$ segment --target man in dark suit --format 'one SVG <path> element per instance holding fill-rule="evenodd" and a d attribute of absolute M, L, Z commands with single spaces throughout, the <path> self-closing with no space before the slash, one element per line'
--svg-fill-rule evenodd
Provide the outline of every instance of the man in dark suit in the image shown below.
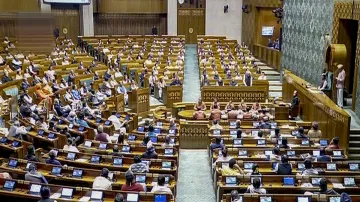
<path fill-rule="evenodd" d="M 59 38 L 59 36 L 60 32 L 58 27 L 56 26 L 55 25 L 54 33 L 53 33 L 55 38 Z"/>
<path fill-rule="evenodd" d="M 158 31 L 156 27 L 155 28 L 155 24 L 152 29 L 152 35 L 157 35 L 158 33 Z"/>

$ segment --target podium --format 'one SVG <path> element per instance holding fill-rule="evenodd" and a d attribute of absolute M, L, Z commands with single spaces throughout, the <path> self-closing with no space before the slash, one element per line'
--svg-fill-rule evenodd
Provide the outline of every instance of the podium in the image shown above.
<path fill-rule="evenodd" d="M 149 88 L 140 88 L 142 89 L 132 90 L 132 91 L 128 93 L 129 97 L 129 107 L 132 111 L 133 113 L 142 114 L 147 113 L 150 109 L 150 101 Z"/>
<path fill-rule="evenodd" d="M 182 102 L 183 94 L 183 87 L 181 86 L 166 86 L 163 91 L 162 94 L 164 104 L 167 108 L 171 108 L 173 107 L 173 103 Z"/>

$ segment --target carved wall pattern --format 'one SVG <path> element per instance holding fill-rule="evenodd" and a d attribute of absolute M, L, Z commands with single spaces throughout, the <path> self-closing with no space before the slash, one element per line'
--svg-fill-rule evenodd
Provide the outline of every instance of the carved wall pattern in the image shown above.
<path fill-rule="evenodd" d="M 353 3 L 351 2 L 335 2 L 334 9 L 333 25 L 332 36 L 332 43 L 336 44 L 338 40 L 338 36 L 339 24 L 340 18 L 347 19 L 352 19 L 352 9 Z"/>
<path fill-rule="evenodd" d="M 234 102 L 240 102 L 243 98 L 245 102 L 257 102 L 255 101 L 265 102 L 267 95 L 265 92 L 238 92 L 240 93 L 234 92 L 205 92 L 202 97 L 203 101 L 208 102 L 210 102 L 214 100 L 214 98 L 217 98 L 219 102 L 226 102 L 230 100 L 231 100 Z"/>
<path fill-rule="evenodd" d="M 149 95 L 142 95 L 138 96 L 138 104 L 147 103 L 149 102 Z"/>
<path fill-rule="evenodd" d="M 294 73 L 311 83 L 317 84 L 325 64 L 325 42 L 324 37 L 325 33 L 332 33 L 332 28 L 334 4 L 334 0 L 286 0 L 284 4 L 283 35 L 282 54 L 281 63 L 283 67 L 289 69 Z"/>
<path fill-rule="evenodd" d="M 168 95 L 168 99 L 171 100 L 180 100 L 182 96 L 182 93 L 180 92 L 170 92 Z"/>

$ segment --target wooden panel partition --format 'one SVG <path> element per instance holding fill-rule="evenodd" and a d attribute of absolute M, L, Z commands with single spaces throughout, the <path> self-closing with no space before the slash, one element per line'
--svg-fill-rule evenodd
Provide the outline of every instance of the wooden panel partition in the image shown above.
<path fill-rule="evenodd" d="M 150 109 L 150 101 L 149 88 L 143 88 L 141 89 L 134 90 L 130 92 L 129 93 L 129 108 L 131 108 L 133 113 L 137 113 L 139 114 L 148 112 Z"/>
<path fill-rule="evenodd" d="M 300 118 L 304 121 L 315 121 L 319 122 L 319 127 L 322 132 L 324 138 L 328 138 L 330 139 L 336 136 L 338 136 L 340 140 L 340 144 L 343 149 L 347 154 L 348 146 L 349 135 L 350 125 L 350 117 L 344 110 L 340 108 L 328 97 L 324 94 L 318 92 L 320 91 L 312 91 L 306 88 L 307 82 L 288 71 L 287 70 L 283 80 L 283 100 L 286 102 L 290 102 L 292 99 L 294 90 L 298 90 L 298 95 L 300 99 Z"/>
<path fill-rule="evenodd" d="M 183 87 L 181 86 L 166 86 L 163 91 L 162 93 L 164 105 L 168 108 L 172 108 L 173 107 L 173 103 L 180 102 L 182 102 L 183 94 Z"/>
<path fill-rule="evenodd" d="M 256 57 L 268 65 L 274 68 L 278 71 L 280 71 L 281 56 L 281 52 L 280 51 L 273 48 L 272 48 L 257 44 L 254 44 L 253 47 L 253 53 L 255 57 Z"/>
<path fill-rule="evenodd" d="M 245 86 L 203 86 L 201 89 L 201 96 L 204 102 L 210 102 L 217 98 L 219 102 L 228 102 L 230 99 L 234 102 L 240 102 L 243 98 L 245 102 L 265 102 L 268 97 L 269 87 L 269 81 L 254 81 L 253 86 L 249 87 Z"/>
<path fill-rule="evenodd" d="M 180 122 L 180 148 L 185 149 L 205 149 L 209 146 L 208 131 L 208 121 L 188 121 L 184 122 Z"/>

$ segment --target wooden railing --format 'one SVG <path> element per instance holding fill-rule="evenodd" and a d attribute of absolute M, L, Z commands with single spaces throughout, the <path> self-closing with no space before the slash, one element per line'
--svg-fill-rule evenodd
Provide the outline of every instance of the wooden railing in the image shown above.
<path fill-rule="evenodd" d="M 254 44 L 253 47 L 253 53 L 255 57 L 259 59 L 263 62 L 272 67 L 278 71 L 280 71 L 281 59 L 281 53 L 280 51 L 273 48 L 272 48 L 257 44 Z"/>

